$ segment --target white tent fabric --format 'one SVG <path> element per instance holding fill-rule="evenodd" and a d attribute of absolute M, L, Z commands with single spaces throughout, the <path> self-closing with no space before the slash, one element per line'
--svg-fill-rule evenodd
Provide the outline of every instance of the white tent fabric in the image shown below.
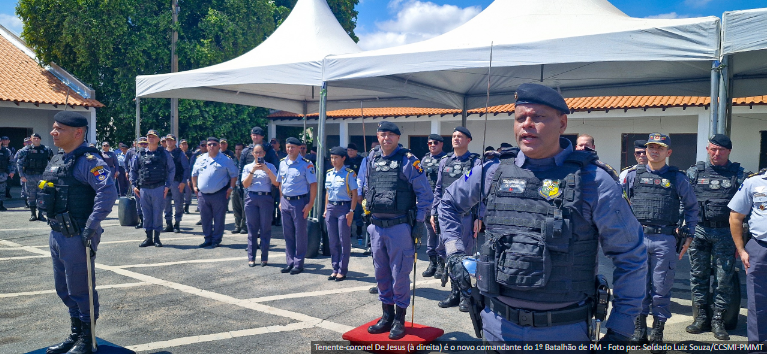
<path fill-rule="evenodd" d="M 766 95 L 766 86 L 767 58 L 766 53 L 768 34 L 768 8 L 724 12 L 722 26 L 722 43 L 721 56 L 731 55 L 731 67 L 733 78 L 733 97 Z"/>
<path fill-rule="evenodd" d="M 711 61 L 717 59 L 719 31 L 719 19 L 715 17 L 680 19 L 646 19 L 629 17 L 605 0 L 496 0 L 488 8 L 463 25 L 445 34 L 422 42 L 392 48 L 326 57 L 325 78 L 330 85 L 369 90 L 379 90 L 406 95 L 403 91 L 415 86 L 442 96 L 440 103 L 448 107 L 473 108 L 485 106 L 486 82 L 492 43 L 491 105 L 512 102 L 515 88 L 521 83 L 536 82 L 560 89 L 565 96 L 667 94 L 709 96 Z"/>

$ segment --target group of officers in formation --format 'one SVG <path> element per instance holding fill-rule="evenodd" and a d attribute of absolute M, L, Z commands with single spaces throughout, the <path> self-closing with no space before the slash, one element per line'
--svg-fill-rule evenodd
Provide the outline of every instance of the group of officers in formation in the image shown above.
<path fill-rule="evenodd" d="M 712 135 L 707 146 L 708 159 L 684 171 L 666 164 L 674 146 L 668 134 L 651 133 L 646 141 L 634 141 L 636 164 L 619 173 L 598 159 L 593 136 L 579 136 L 575 145 L 561 136 L 567 128 L 568 105 L 557 91 L 537 84 L 522 84 L 517 91 L 513 129 L 517 147 L 504 143 L 498 151 L 489 146 L 482 156 L 468 151 L 473 134 L 464 127 L 456 127 L 451 137 L 451 151 L 443 152 L 444 138 L 434 134 L 428 137 L 429 152 L 421 160 L 399 143 L 400 131 L 396 123 L 381 121 L 373 148 L 363 157 L 354 145 L 329 149 L 330 167 L 325 174 L 326 195 L 318 197 L 315 168 L 299 138 L 287 138 L 284 158 L 257 126 L 250 131 L 253 144 L 229 152 L 225 140 L 210 137 L 191 153 L 184 140 L 178 149 L 175 136 L 148 131 L 131 150 L 121 144 L 121 152 L 113 157 L 106 143 L 101 152 L 84 143 L 87 119 L 67 110 L 56 115 L 52 134 L 58 154 L 40 144 L 40 135 L 32 135 L 30 145 L 16 153 L 15 167 L 6 148 L 0 149 L 0 182 L 18 170 L 23 179 L 33 220 L 47 220 L 51 228 L 51 249 L 57 293 L 69 308 L 72 332 L 66 340 L 47 349 L 49 353 L 86 353 L 91 351 L 91 328 L 83 246 L 96 251 L 102 231 L 99 224 L 110 212 L 116 198 L 130 187 L 140 203 L 146 238 L 140 245 L 161 247 L 160 232 L 180 232 L 179 222 L 196 193 L 206 248 L 220 245 L 230 197 L 236 218 L 234 233 L 248 232 L 248 266 L 256 266 L 256 249 L 261 249 L 260 266 L 267 266 L 273 220 L 281 221 L 286 245 L 286 266 L 280 271 L 294 275 L 302 273 L 307 249 L 307 220 L 316 198 L 323 198 L 332 269 L 329 280 L 342 281 L 347 277 L 352 233 L 369 235 L 377 285 L 370 290 L 381 300 L 382 317 L 367 330 L 397 340 L 406 335 L 405 317 L 411 294 L 409 275 L 414 268 L 417 243 L 425 239 L 429 263 L 422 275 L 451 282 L 451 292 L 437 305 L 469 312 L 477 336 L 489 342 L 516 341 L 596 341 L 599 330 L 591 329 L 607 287 L 596 279 L 598 245 L 613 262 L 613 306 L 601 341 L 662 344 L 665 323 L 671 318 L 670 301 L 677 262 L 688 252 L 695 319 L 685 330 L 694 334 L 711 331 L 715 339 L 729 340 L 722 318 L 731 301 L 736 256 L 742 261 L 747 273 L 748 341 L 766 343 L 766 173 L 750 174 L 728 158 L 733 144 L 726 135 Z M 715 276 L 714 295 L 710 295 L 710 274 Z M 478 232 L 484 232 L 483 244 L 476 246 Z M 98 296 L 92 301 L 98 319 Z"/>

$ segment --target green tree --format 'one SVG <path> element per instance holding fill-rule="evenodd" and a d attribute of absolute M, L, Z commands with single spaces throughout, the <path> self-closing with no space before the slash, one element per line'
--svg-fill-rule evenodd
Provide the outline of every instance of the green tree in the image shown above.
<path fill-rule="evenodd" d="M 25 24 L 21 36 L 31 46 L 42 63 L 55 62 L 96 90 L 96 99 L 107 106 L 98 110 L 97 135 L 99 140 L 130 141 L 134 135 L 135 109 L 135 79 L 137 75 L 150 75 L 170 72 L 170 42 L 172 30 L 171 1 L 141 0 L 20 0 L 15 11 Z M 179 70 L 188 70 L 216 64 L 239 56 L 255 47 L 268 37 L 287 16 L 295 4 L 295 0 L 180 0 L 179 22 L 175 27 L 179 34 L 177 48 L 179 59 Z M 180 137 L 196 141 L 212 135 L 228 137 L 231 142 L 250 142 L 248 130 L 242 128 L 266 124 L 267 110 L 262 108 L 195 100 L 179 100 Z M 152 127 L 166 133 L 169 129 L 170 99 L 143 99 L 141 104 L 143 132 Z M 359 0 L 328 0 L 329 5 L 345 30 L 357 42 L 354 32 L 357 14 L 354 8 Z"/>

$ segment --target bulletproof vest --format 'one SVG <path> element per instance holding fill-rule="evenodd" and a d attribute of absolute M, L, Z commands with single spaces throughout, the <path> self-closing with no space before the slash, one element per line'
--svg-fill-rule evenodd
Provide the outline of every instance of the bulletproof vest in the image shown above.
<path fill-rule="evenodd" d="M 669 166 L 667 170 L 664 174 L 656 174 L 646 169 L 645 165 L 638 165 L 636 169 L 636 174 L 631 191 L 630 201 L 634 215 L 641 224 L 655 226 L 677 226 L 679 217 L 680 200 L 676 190 L 676 180 L 679 170 L 673 166 Z"/>
<path fill-rule="evenodd" d="M 697 162 L 695 170 L 694 189 L 699 205 L 699 219 L 714 222 L 725 222 L 729 220 L 730 210 L 728 203 L 738 190 L 743 178 L 744 173 L 739 163 L 731 163 L 728 168 L 717 169 L 702 161 Z"/>
<path fill-rule="evenodd" d="M 11 155 L 10 150 L 6 148 L 0 147 L 0 173 L 6 173 L 8 169 L 10 162 Z"/>
<path fill-rule="evenodd" d="M 500 295 L 528 301 L 556 303 L 581 301 L 588 297 L 594 297 L 595 285 L 596 256 L 598 247 L 598 231 L 582 214 L 584 205 L 581 178 L 583 171 L 596 157 L 592 152 L 574 151 L 569 155 L 561 166 L 554 166 L 548 170 L 534 172 L 515 166 L 515 154 L 503 155 L 492 181 L 486 202 L 487 210 L 485 220 L 488 242 L 481 247 L 481 260 L 495 260 L 490 269 L 492 282 L 482 285 L 478 275 L 480 290 L 495 296 Z"/>
<path fill-rule="evenodd" d="M 439 171 L 439 162 L 442 157 L 439 155 L 434 157 L 428 152 L 421 161 L 421 165 L 423 170 L 427 177 L 432 191 L 434 191 Z"/>
<path fill-rule="evenodd" d="M 444 195 L 450 185 L 457 180 L 463 175 L 470 171 L 479 155 L 472 153 L 469 155 L 468 159 L 464 161 L 456 160 L 450 161 L 450 159 L 454 157 L 454 153 L 452 152 L 441 158 L 447 160 L 442 171 L 441 171 L 443 195 Z"/>
<path fill-rule="evenodd" d="M 174 181 L 181 182 L 183 178 L 184 174 L 184 169 L 181 162 L 181 157 L 183 152 L 179 147 L 170 152 L 172 156 L 175 166 L 175 170 Z"/>
<path fill-rule="evenodd" d="M 382 157 L 380 149 L 377 149 L 369 163 L 367 181 L 368 189 L 366 193 L 366 209 L 372 213 L 404 214 L 409 210 L 415 207 L 415 195 L 410 185 L 406 179 L 401 178 L 402 170 L 402 163 L 404 156 L 410 151 L 401 148 L 393 155 L 389 157 Z"/>
<path fill-rule="evenodd" d="M 78 159 L 84 155 L 89 159 L 93 159 L 99 155 L 99 151 L 92 147 L 78 147 L 66 160 L 64 152 L 60 152 L 52 158 L 42 175 L 42 180 L 53 183 L 53 188 L 45 187 L 38 195 L 38 207 L 47 213 L 49 218 L 53 218 L 57 215 L 66 212 L 78 223 L 79 228 L 84 228 L 88 218 L 93 211 L 96 192 L 89 184 L 78 181 L 74 176 L 74 168 Z M 47 201 L 41 204 L 41 200 Z"/>
<path fill-rule="evenodd" d="M 358 155 L 354 158 L 348 158 L 346 161 L 346 166 L 347 166 L 355 172 L 355 174 L 358 174 L 360 167 L 361 162 L 362 164 L 362 156 Z"/>
<path fill-rule="evenodd" d="M 23 168 L 25 173 L 33 175 L 42 174 L 45 170 L 48 163 L 49 151 L 45 146 L 41 145 L 39 147 L 29 146 L 26 150 L 26 155 L 23 164 Z"/>
<path fill-rule="evenodd" d="M 137 157 L 139 165 L 139 169 L 138 186 L 141 187 L 160 184 L 166 180 L 167 174 L 167 166 L 165 150 L 161 147 L 159 147 L 154 151 L 149 151 L 147 148 L 137 153 Z"/>

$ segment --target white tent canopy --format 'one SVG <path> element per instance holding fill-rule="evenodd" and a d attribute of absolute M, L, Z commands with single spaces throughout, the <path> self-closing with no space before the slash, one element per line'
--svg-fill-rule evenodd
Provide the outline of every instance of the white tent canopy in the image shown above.
<path fill-rule="evenodd" d="M 725 12 L 723 16 L 722 29 L 722 45 L 721 56 L 731 55 L 730 61 L 733 78 L 733 97 L 766 95 L 766 64 L 767 60 L 766 53 L 768 33 L 768 8 Z"/>
<path fill-rule="evenodd" d="M 491 83 L 491 104 L 501 104 L 513 101 L 514 91 L 520 83 L 533 82 L 559 88 L 565 96 L 664 94 L 707 96 L 710 92 L 710 77 L 711 61 L 717 59 L 719 32 L 719 19 L 715 17 L 680 19 L 645 19 L 629 17 L 605 0 L 496 0 L 485 10 L 463 25 L 445 34 L 422 42 L 391 48 L 327 57 L 324 78 L 330 85 L 369 90 L 382 90 L 398 95 L 414 86 L 443 97 L 440 102 L 444 106 L 459 108 L 477 108 L 485 105 L 486 83 L 492 42 L 493 53 Z"/>

